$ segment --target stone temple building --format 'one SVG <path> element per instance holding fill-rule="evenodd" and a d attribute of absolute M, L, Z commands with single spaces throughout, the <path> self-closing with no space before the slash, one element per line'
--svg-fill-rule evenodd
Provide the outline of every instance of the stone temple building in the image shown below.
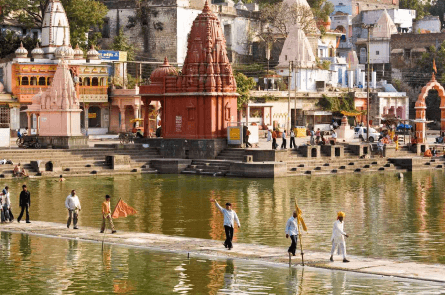
<path fill-rule="evenodd" d="M 162 138 L 156 139 L 146 138 L 140 141 L 148 143 L 152 146 L 162 147 L 161 151 L 165 157 L 192 158 L 214 158 L 227 144 L 227 127 L 237 122 L 237 101 L 236 84 L 226 50 L 226 43 L 220 21 L 206 2 L 202 11 L 195 19 L 188 37 L 187 48 L 187 53 L 181 73 L 176 72 L 174 68 L 169 65 L 166 58 L 164 65 L 154 71 L 151 76 L 151 84 L 140 88 L 140 94 L 146 107 L 153 101 L 160 101 L 162 108 Z M 144 114 L 149 114 L 147 109 Z M 147 125 L 148 120 L 144 120 Z"/>
<path fill-rule="evenodd" d="M 87 126 L 90 134 L 101 133 L 107 133 L 109 124 L 108 84 L 109 66 L 100 60 L 98 51 L 92 48 L 85 54 L 77 45 L 70 44 L 70 33 L 68 20 L 60 0 L 51 0 L 48 5 L 43 18 L 41 45 L 29 52 L 22 46 L 17 49 L 14 58 L 7 59 L 0 62 L 0 71 L 3 75 L 4 91 L 11 94 L 10 101 L 6 102 L 9 106 L 9 126 L 11 130 L 30 129 L 28 133 L 34 132 L 38 125 L 37 116 L 30 113 L 25 112 L 32 101 L 32 97 L 41 91 L 45 91 L 52 83 L 59 61 L 62 57 L 66 59 L 71 73 L 75 82 L 76 91 L 82 112 L 82 127 L 84 134 Z"/>

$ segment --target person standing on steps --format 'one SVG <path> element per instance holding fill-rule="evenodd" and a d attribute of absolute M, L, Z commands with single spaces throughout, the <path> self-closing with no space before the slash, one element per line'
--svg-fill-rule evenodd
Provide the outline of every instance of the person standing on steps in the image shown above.
<path fill-rule="evenodd" d="M 282 142 L 281 149 L 286 149 L 286 144 L 287 146 L 286 139 L 286 131 L 285 129 L 282 133 Z"/>
<path fill-rule="evenodd" d="M 276 143 L 277 137 L 277 132 L 274 130 L 272 133 L 272 149 L 275 150 L 276 150 L 276 149 L 278 146 L 277 141 Z"/>
<path fill-rule="evenodd" d="M 221 207 L 215 199 L 214 199 L 210 201 L 214 202 L 219 210 L 220 210 L 224 217 L 224 226 L 225 230 L 226 238 L 224 245 L 230 251 L 233 247 L 232 241 L 233 237 L 234 227 L 234 221 L 236 221 L 239 229 L 240 227 L 240 223 L 238 217 L 236 213 L 232 208 L 232 207 L 231 203 L 226 203 L 226 207 L 225 209 Z"/>
<path fill-rule="evenodd" d="M 332 243 L 332 247 L 331 252 L 330 261 L 334 261 L 333 258 L 334 253 L 338 246 L 338 252 L 342 252 L 343 258 L 343 262 L 349 262 L 346 257 L 346 248 L 345 241 L 344 237 L 348 238 L 349 236 L 344 232 L 343 228 L 344 224 L 343 222 L 345 215 L 345 213 L 341 211 L 337 213 L 337 220 L 334 224 L 333 227 L 333 231 L 331 239 Z"/>
<path fill-rule="evenodd" d="M 103 220 L 100 233 L 104 233 L 106 219 L 108 219 L 112 232 L 112 234 L 116 233 L 111 214 L 111 207 L 110 202 L 111 198 L 109 195 L 105 195 L 105 200 L 102 204 L 102 212 Z"/>
<path fill-rule="evenodd" d="M 72 190 L 70 195 L 67 196 L 65 203 L 65 205 L 68 210 L 69 218 L 68 216 L 67 224 L 67 228 L 69 228 L 71 223 L 72 218 L 73 220 L 73 227 L 74 229 L 78 229 L 77 225 L 78 219 L 78 215 L 81 208 L 80 202 L 78 197 L 76 194 L 75 190 Z"/>
<path fill-rule="evenodd" d="M 288 253 L 292 254 L 294 257 L 296 254 L 297 242 L 298 236 L 298 232 L 297 215 L 296 211 L 294 211 L 292 217 L 289 218 L 286 224 L 285 232 L 286 234 L 286 238 L 291 238 L 291 245 L 288 249 Z"/>
<path fill-rule="evenodd" d="M 294 130 L 291 130 L 290 133 L 290 149 L 295 148 L 296 148 L 295 139 L 295 135 Z"/>
<path fill-rule="evenodd" d="M 19 223 L 22 218 L 25 211 L 26 211 L 26 223 L 31 223 L 29 220 L 30 197 L 30 193 L 27 189 L 27 186 L 23 184 L 22 189 L 23 189 L 20 195 L 19 202 L 19 204 L 21 208 L 21 212 L 17 220 Z"/>

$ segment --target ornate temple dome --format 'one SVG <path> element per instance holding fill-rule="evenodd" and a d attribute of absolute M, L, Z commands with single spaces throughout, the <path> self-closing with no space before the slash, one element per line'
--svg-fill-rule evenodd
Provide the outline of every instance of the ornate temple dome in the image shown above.
<path fill-rule="evenodd" d="M 90 49 L 87 53 L 87 59 L 94 60 L 98 60 L 99 58 L 99 53 L 95 48 L 93 44 Z"/>
<path fill-rule="evenodd" d="M 19 48 L 15 51 L 15 54 L 16 58 L 27 58 L 28 54 L 28 52 L 26 48 L 24 48 L 23 43 L 22 41 L 21 44 Z"/>
<path fill-rule="evenodd" d="M 70 34 L 69 23 L 64 9 L 60 0 L 50 0 L 46 9 L 44 13 L 42 24 L 42 40 L 41 44 L 42 48 L 46 54 L 53 54 L 56 48 L 70 43 Z"/>
<path fill-rule="evenodd" d="M 79 44 L 77 44 L 74 50 L 74 59 L 82 59 L 84 54 L 83 50 L 80 49 L 78 45 Z"/>
<path fill-rule="evenodd" d="M 178 91 L 187 92 L 225 92 L 232 93 L 236 92 L 236 83 L 232 71 L 231 65 L 227 56 L 226 43 L 219 19 L 211 10 L 206 0 L 203 11 L 195 19 L 188 37 L 187 52 L 182 71 L 182 75 L 178 76 L 177 87 Z"/>
<path fill-rule="evenodd" d="M 31 51 L 31 56 L 36 59 L 42 59 L 44 56 L 44 51 L 40 48 L 39 43 L 37 43 L 35 48 Z"/>
<path fill-rule="evenodd" d="M 72 59 L 74 56 L 74 51 L 70 44 L 69 46 L 64 45 L 62 46 L 57 48 L 54 53 L 56 59 L 58 59 L 62 58 L 62 56 L 66 59 Z"/>
<path fill-rule="evenodd" d="M 175 67 L 171 66 L 168 61 L 167 57 L 165 57 L 163 65 L 162 65 L 153 71 L 150 77 L 151 83 L 161 83 L 163 82 L 163 78 L 167 76 L 175 76 L 179 75 Z"/>

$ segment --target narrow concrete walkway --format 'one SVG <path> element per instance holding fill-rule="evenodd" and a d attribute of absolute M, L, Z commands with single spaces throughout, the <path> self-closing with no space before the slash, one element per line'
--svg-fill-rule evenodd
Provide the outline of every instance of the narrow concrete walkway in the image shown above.
<path fill-rule="evenodd" d="M 161 235 L 162 234 L 136 233 L 119 231 L 115 234 L 106 233 L 104 243 L 117 245 L 144 248 L 150 250 L 178 253 L 193 256 L 203 256 L 216 259 L 224 259 L 231 258 L 273 265 L 288 266 L 289 260 L 286 248 L 273 247 L 261 245 L 234 243 L 234 247 L 230 252 L 223 247 L 223 241 Z M 336 262 L 329 262 L 329 253 L 324 253 L 309 251 L 305 251 L 304 257 L 306 266 L 355 272 L 369 274 L 389 276 L 445 283 L 445 265 L 408 262 L 401 262 L 390 260 L 349 256 L 351 263 L 343 263 L 340 256 L 335 256 Z M 19 223 L 15 222 L 0 225 L 0 231 L 69 239 L 76 239 L 94 242 L 102 242 L 104 235 L 99 233 L 99 229 L 84 227 L 78 230 L 67 229 L 65 224 L 34 221 L 28 225 L 23 221 Z M 301 264 L 301 256 L 292 257 L 292 265 Z"/>

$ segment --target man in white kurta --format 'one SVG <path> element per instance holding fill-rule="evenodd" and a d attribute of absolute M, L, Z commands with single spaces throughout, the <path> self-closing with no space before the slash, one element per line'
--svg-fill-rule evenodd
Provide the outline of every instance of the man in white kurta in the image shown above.
<path fill-rule="evenodd" d="M 344 232 L 343 228 L 344 224 L 343 221 L 345 216 L 345 212 L 338 212 L 338 216 L 336 221 L 333 226 L 333 231 L 331 239 L 332 243 L 332 247 L 331 252 L 330 261 L 334 261 L 333 258 L 334 253 L 338 246 L 340 252 L 342 252 L 343 258 L 343 262 L 348 262 L 350 261 L 346 259 L 346 250 L 345 241 L 344 237 L 348 237 L 348 235 Z"/>

